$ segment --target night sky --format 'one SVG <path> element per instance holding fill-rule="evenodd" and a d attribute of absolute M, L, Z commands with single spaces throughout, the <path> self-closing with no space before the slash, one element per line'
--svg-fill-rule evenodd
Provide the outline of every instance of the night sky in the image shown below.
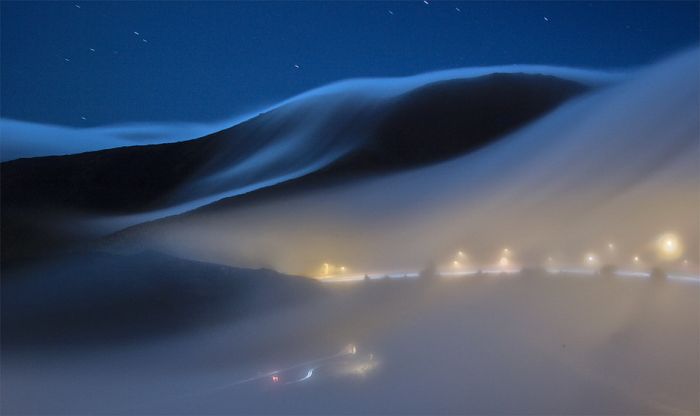
<path fill-rule="evenodd" d="M 408 2 L 58 2 L 2 2 L 1 77 L 2 118 L 78 126 L 88 126 L 135 121 L 215 121 L 256 109 L 317 86 L 345 78 L 407 75 L 436 69 L 515 63 L 549 64 L 593 68 L 627 68 L 645 64 L 699 42 L 698 2 L 613 2 L 473 3 L 412 1 Z"/>

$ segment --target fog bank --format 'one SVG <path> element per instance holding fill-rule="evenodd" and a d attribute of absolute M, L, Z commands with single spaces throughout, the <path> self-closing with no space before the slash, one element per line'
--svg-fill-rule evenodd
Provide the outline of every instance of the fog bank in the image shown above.
<path fill-rule="evenodd" d="M 342 264 L 360 273 L 379 270 L 419 270 L 429 262 L 440 261 L 458 249 L 466 250 L 480 267 L 496 263 L 504 246 L 514 248 L 520 264 L 539 264 L 550 256 L 562 263 L 577 266 L 590 251 L 603 261 L 624 265 L 640 255 L 648 267 L 662 262 L 653 244 L 660 234 L 671 232 L 683 241 L 682 257 L 697 266 L 699 197 L 698 58 L 697 49 L 638 72 L 630 80 L 571 101 L 533 124 L 481 150 L 446 163 L 274 201 L 226 209 L 226 205 L 142 227 L 120 236 L 122 243 L 165 250 L 183 256 L 228 264 L 266 266 L 292 273 L 317 275 L 323 262 Z M 615 256 L 603 259 L 605 244 L 611 240 L 620 247 Z"/>

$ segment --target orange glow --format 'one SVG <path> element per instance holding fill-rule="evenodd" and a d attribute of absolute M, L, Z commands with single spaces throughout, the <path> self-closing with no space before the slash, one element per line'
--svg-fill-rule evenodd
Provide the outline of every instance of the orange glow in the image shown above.
<path fill-rule="evenodd" d="M 665 233 L 658 237 L 655 243 L 657 254 L 661 259 L 666 260 L 674 260 L 680 257 L 683 253 L 683 247 L 679 237 L 672 233 Z"/>
<path fill-rule="evenodd" d="M 591 266 L 593 266 L 597 264 L 598 263 L 598 259 L 596 255 L 592 253 L 589 253 L 585 255 L 585 264 Z"/>

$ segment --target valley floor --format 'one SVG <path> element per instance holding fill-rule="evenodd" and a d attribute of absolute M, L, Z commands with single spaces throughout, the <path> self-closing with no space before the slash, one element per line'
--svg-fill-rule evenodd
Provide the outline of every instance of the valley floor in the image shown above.
<path fill-rule="evenodd" d="M 134 343 L 117 344 L 98 349 L 82 349 L 78 346 L 36 348 L 3 353 L 2 413 L 7 414 L 162 414 L 167 413 L 190 414 L 379 414 L 697 414 L 700 410 L 697 393 L 700 389 L 700 286 L 697 282 L 661 281 L 529 272 L 504 276 L 495 275 L 457 279 L 452 278 L 383 280 L 326 285 L 328 293 L 314 301 L 260 317 Z"/>

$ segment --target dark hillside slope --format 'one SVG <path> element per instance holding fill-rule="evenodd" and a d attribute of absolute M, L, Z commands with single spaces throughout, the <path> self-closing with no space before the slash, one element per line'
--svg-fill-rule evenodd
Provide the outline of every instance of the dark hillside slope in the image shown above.
<path fill-rule="evenodd" d="M 514 76 L 510 74 L 494 74 L 483 78 L 477 83 L 472 80 L 457 80 L 434 83 L 397 97 L 388 105 L 389 111 L 383 115 L 370 139 L 362 146 L 331 164 L 305 176 L 243 194 L 224 199 L 192 212 L 197 213 L 245 205 L 284 197 L 313 189 L 337 185 L 366 176 L 422 166 L 450 159 L 477 149 L 513 131 L 569 98 L 586 90 L 584 86 L 549 76 Z"/>
<path fill-rule="evenodd" d="M 2 262 L 47 255 L 93 237 L 73 224 L 75 219 L 113 215 L 124 215 L 174 207 L 207 198 L 200 206 L 236 194 L 236 189 L 254 190 L 243 199 L 281 196 L 313 186 L 325 186 L 341 180 L 424 165 L 455 157 L 487 144 L 537 118 L 568 99 L 587 90 L 583 84 L 550 76 L 523 74 L 495 74 L 474 78 L 435 82 L 391 98 L 368 100 L 347 93 L 313 97 L 287 104 L 233 127 L 196 140 L 166 144 L 128 147 L 64 156 L 21 159 L 0 164 L 2 200 Z M 302 176 L 290 179 L 290 173 L 305 171 Z M 256 193 L 256 184 L 266 184 Z"/>
<path fill-rule="evenodd" d="M 398 97 L 390 103 L 367 144 L 338 163 L 357 169 L 361 167 L 377 170 L 414 167 L 455 157 L 483 146 L 541 116 L 566 100 L 585 91 L 586 87 L 580 84 L 551 76 L 516 74 L 495 74 L 472 80 L 458 80 L 435 82 Z"/>
<path fill-rule="evenodd" d="M 307 278 L 283 275 L 270 270 L 241 269 L 187 260 L 152 252 L 126 256 L 92 253 L 69 256 L 59 261 L 3 275 L 2 289 L 2 347 L 72 343 L 108 343 L 152 336 L 204 325 L 233 321 L 247 315 L 259 315 L 295 304 L 311 302 L 324 292 L 319 284 Z"/>
<path fill-rule="evenodd" d="M 2 163 L 4 204 L 38 206 L 45 204 L 58 207 L 107 213 L 121 213 L 145 211 L 180 202 L 170 200 L 166 197 L 185 182 L 233 166 L 249 152 L 253 152 L 269 143 L 279 130 L 285 130 L 285 123 L 269 126 L 277 121 L 272 119 L 274 110 L 241 124 L 203 138 L 184 142 L 119 148 L 72 155 L 22 159 Z M 586 90 L 583 85 L 551 76 L 516 74 L 496 74 L 473 79 L 445 81 L 427 85 L 383 103 L 354 123 L 370 126 L 364 133 L 364 142 L 356 143 L 354 148 L 332 165 L 350 171 L 397 169 L 421 165 L 460 155 L 517 128 L 550 110 L 567 99 Z M 356 111 L 354 102 L 349 102 L 334 115 L 330 128 L 349 129 L 354 127 L 342 122 L 342 117 Z M 313 117 L 314 106 L 304 106 L 298 117 Z"/>

